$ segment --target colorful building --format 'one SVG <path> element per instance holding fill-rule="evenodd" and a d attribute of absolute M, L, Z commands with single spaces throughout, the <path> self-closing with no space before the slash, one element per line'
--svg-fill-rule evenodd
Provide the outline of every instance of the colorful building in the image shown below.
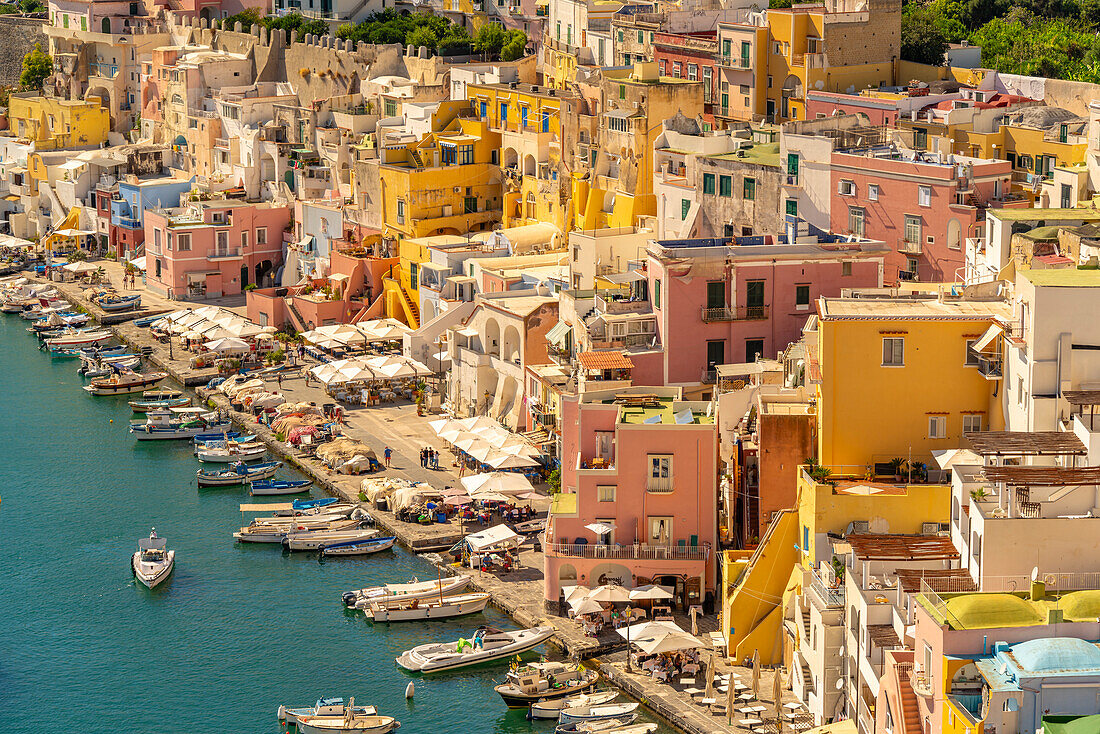
<path fill-rule="evenodd" d="M 23 92 L 11 94 L 8 111 L 9 129 L 15 137 L 34 143 L 36 150 L 50 150 L 94 147 L 105 143 L 110 127 L 109 111 L 94 97 L 84 100 L 70 100 L 42 96 L 32 92 Z"/>
<path fill-rule="evenodd" d="M 180 179 L 162 177 L 125 179 L 117 182 L 117 192 L 110 202 L 110 227 L 108 237 L 109 248 L 119 257 L 135 257 L 139 248 L 144 242 L 144 214 L 148 209 L 178 207 L 181 202 L 181 196 L 190 192 L 195 179 Z"/>

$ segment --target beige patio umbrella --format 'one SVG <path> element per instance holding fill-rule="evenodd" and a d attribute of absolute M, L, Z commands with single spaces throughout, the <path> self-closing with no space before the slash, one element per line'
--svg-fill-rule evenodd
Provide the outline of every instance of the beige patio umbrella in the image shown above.
<path fill-rule="evenodd" d="M 707 681 L 704 694 L 704 698 L 710 699 L 714 697 L 714 681 L 716 673 L 715 666 L 715 657 L 713 649 L 710 652 L 707 667 Z"/>
<path fill-rule="evenodd" d="M 777 667 L 774 672 L 773 681 L 773 688 L 772 692 L 773 696 L 775 714 L 775 718 L 777 723 L 777 730 L 781 730 L 781 701 L 782 695 L 781 672 L 781 668 Z"/>
<path fill-rule="evenodd" d="M 727 724 L 732 726 L 733 715 L 737 694 L 737 690 L 734 682 L 734 678 L 731 674 L 731 678 L 727 690 Z"/>
<path fill-rule="evenodd" d="M 698 621 L 697 619 L 699 610 L 693 605 L 690 609 L 691 635 L 698 635 Z"/>
<path fill-rule="evenodd" d="M 752 660 L 752 678 L 751 687 L 754 698 L 759 700 L 760 696 L 760 679 L 759 650 L 755 648 Z"/>

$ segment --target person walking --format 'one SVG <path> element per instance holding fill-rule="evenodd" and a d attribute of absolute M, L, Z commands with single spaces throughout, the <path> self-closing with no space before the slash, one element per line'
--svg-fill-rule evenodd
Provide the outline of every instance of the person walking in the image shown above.
<path fill-rule="evenodd" d="M 283 377 L 282 373 L 277 373 L 277 383 L 279 388 L 281 389 L 282 387 Z"/>
<path fill-rule="evenodd" d="M 390 467 L 391 465 L 392 450 L 388 445 L 384 449 L 384 457 L 386 466 Z"/>

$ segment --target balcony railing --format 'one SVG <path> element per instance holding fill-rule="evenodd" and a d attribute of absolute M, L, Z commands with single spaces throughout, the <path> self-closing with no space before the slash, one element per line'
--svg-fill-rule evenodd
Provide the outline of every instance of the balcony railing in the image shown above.
<path fill-rule="evenodd" d="M 678 545 L 673 546 L 651 545 L 627 545 L 569 544 L 549 544 L 544 546 L 545 551 L 551 555 L 585 558 L 601 558 L 635 560 L 708 560 L 710 552 L 709 545 L 696 546 Z"/>
<path fill-rule="evenodd" d="M 140 221 L 131 217 L 120 216 L 118 219 L 119 226 L 130 229 L 139 229 L 143 226 Z"/>
<path fill-rule="evenodd" d="M 907 238 L 901 238 L 898 242 L 898 248 L 899 252 L 912 255 L 919 255 L 923 253 L 922 244 L 919 239 L 914 240 Z"/>
<path fill-rule="evenodd" d="M 993 356 L 977 355 L 977 365 L 979 373 L 987 379 L 994 380 L 1000 380 L 1003 376 L 1003 358 L 999 355 Z"/>
<path fill-rule="evenodd" d="M 241 250 L 238 246 L 234 248 L 218 248 L 208 253 L 207 258 L 209 260 L 236 258 L 241 256 Z"/>
<path fill-rule="evenodd" d="M 811 571 L 812 577 L 811 586 L 828 607 L 843 607 L 845 600 L 845 591 L 843 586 L 832 587 L 826 584 L 821 578 L 816 571 Z"/>
<path fill-rule="evenodd" d="M 733 69 L 744 70 L 752 68 L 751 57 L 728 55 L 720 55 L 716 57 L 719 66 Z"/>
<path fill-rule="evenodd" d="M 755 306 L 733 307 L 728 306 L 716 307 L 701 307 L 701 318 L 704 323 L 736 321 L 751 321 L 766 320 L 769 315 L 769 306 Z"/>
<path fill-rule="evenodd" d="M 784 176 L 784 185 L 791 186 L 799 186 L 799 174 L 791 174 L 789 173 Z"/>

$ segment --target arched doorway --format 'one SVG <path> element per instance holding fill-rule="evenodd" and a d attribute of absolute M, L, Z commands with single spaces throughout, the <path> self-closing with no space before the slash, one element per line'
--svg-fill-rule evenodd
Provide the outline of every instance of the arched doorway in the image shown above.
<path fill-rule="evenodd" d="M 255 282 L 258 287 L 269 287 L 271 284 L 270 279 L 273 266 L 271 260 L 263 260 L 255 266 Z"/>
<path fill-rule="evenodd" d="M 105 34 L 111 34 L 111 23 L 109 17 L 102 18 L 101 27 L 101 32 Z"/>
<path fill-rule="evenodd" d="M 200 18 L 209 22 L 212 18 L 212 12 L 210 7 L 205 7 L 200 10 L 199 15 Z"/>

